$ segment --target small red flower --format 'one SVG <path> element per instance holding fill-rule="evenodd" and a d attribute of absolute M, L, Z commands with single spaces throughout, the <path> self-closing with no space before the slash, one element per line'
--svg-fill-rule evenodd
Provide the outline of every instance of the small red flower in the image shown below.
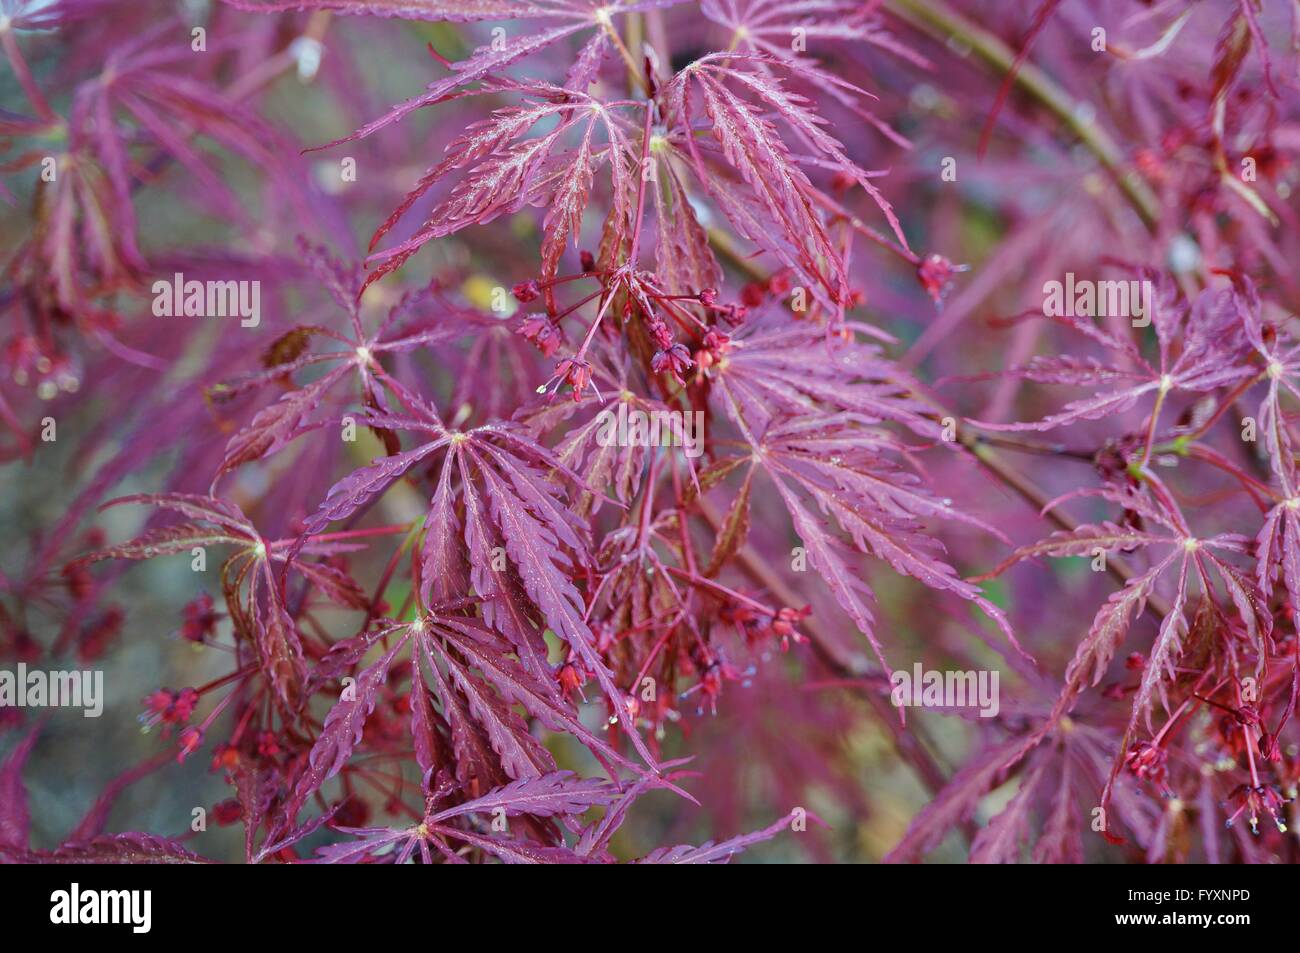
<path fill-rule="evenodd" d="M 793 285 L 792 274 L 789 269 L 784 269 L 771 275 L 768 280 L 767 285 L 767 290 L 770 295 L 777 297 L 781 297 L 790 291 Z"/>
<path fill-rule="evenodd" d="M 671 347 L 675 340 L 671 330 L 663 320 L 655 318 L 648 323 L 648 330 L 657 347 L 661 350 Z"/>
<path fill-rule="evenodd" d="M 1145 741 L 1133 743 L 1125 757 L 1125 764 L 1136 776 L 1151 783 L 1166 796 L 1174 796 L 1167 784 L 1167 770 L 1168 754 L 1162 747 Z"/>
<path fill-rule="evenodd" d="M 259 733 L 257 741 L 257 750 L 259 755 L 264 758 L 274 758 L 281 754 L 282 750 L 279 745 L 275 734 L 270 731 L 263 731 Z"/>
<path fill-rule="evenodd" d="M 179 751 L 177 757 L 178 763 L 182 762 L 191 754 L 201 746 L 203 739 L 203 732 L 198 728 L 192 726 L 184 729 L 179 735 Z"/>
<path fill-rule="evenodd" d="M 1225 805 L 1233 803 L 1237 805 L 1236 810 L 1225 820 L 1225 826 L 1231 828 L 1239 816 L 1244 812 L 1249 812 L 1249 819 L 1252 833 L 1258 835 L 1258 820 L 1261 813 L 1267 814 L 1273 821 L 1279 831 L 1285 833 L 1288 828 L 1281 815 L 1282 805 L 1289 802 L 1271 785 L 1264 784 L 1254 787 L 1243 784 L 1234 790 L 1229 796 Z"/>
<path fill-rule="evenodd" d="M 77 642 L 77 657 L 84 665 L 102 657 L 121 631 L 126 615 L 120 606 L 110 606 L 83 630 Z"/>
<path fill-rule="evenodd" d="M 694 365 L 687 347 L 680 343 L 674 343 L 669 348 L 655 352 L 651 360 L 651 369 L 656 373 L 669 372 L 680 383 L 684 383 L 682 374 Z"/>
<path fill-rule="evenodd" d="M 552 357 L 564 342 L 563 330 L 545 315 L 537 314 L 531 314 L 523 318 L 516 332 L 537 347 L 545 357 Z"/>
<path fill-rule="evenodd" d="M 759 615 L 755 610 L 746 605 L 735 603 L 727 603 L 719 612 L 719 618 L 724 622 L 738 626 L 747 633 L 756 626 L 759 620 Z"/>
<path fill-rule="evenodd" d="M 797 631 L 796 626 L 813 613 L 810 605 L 806 605 L 801 609 L 785 607 L 778 611 L 770 626 L 770 631 L 781 639 L 783 651 L 788 651 L 789 645 L 792 640 L 796 645 L 807 640 Z"/>
<path fill-rule="evenodd" d="M 936 304 L 940 304 L 949 292 L 957 274 L 968 270 L 968 265 L 955 265 L 948 259 L 934 253 L 924 259 L 917 269 L 918 280 Z"/>
<path fill-rule="evenodd" d="M 715 330 L 711 330 L 706 333 L 703 342 L 703 346 L 694 354 L 694 361 L 701 371 L 705 371 L 717 364 L 730 348 L 730 337 L 725 333 Z"/>
<path fill-rule="evenodd" d="M 234 745 L 223 744 L 217 746 L 214 750 L 210 770 L 214 772 L 221 770 L 231 770 L 238 766 L 240 755 L 238 750 Z"/>
<path fill-rule="evenodd" d="M 767 293 L 767 289 L 764 284 L 756 282 L 750 282 L 742 287 L 740 294 L 740 298 L 744 305 L 751 308 L 760 306 L 765 300 Z"/>
<path fill-rule="evenodd" d="M 535 279 L 531 279 L 517 284 L 512 287 L 512 294 L 518 301 L 526 303 L 537 299 L 541 294 L 541 290 L 538 283 Z"/>
<path fill-rule="evenodd" d="M 697 714 L 702 714 L 706 702 L 712 714 L 716 715 L 718 701 L 724 685 L 727 681 L 738 681 L 748 686 L 748 678 L 754 674 L 755 669 L 751 667 L 743 671 L 706 649 L 701 649 L 699 657 L 694 660 L 700 674 L 700 681 L 680 695 L 684 699 L 699 691 L 706 701 L 697 708 Z"/>
<path fill-rule="evenodd" d="M 574 652 L 570 651 L 567 659 L 559 668 L 556 673 L 556 678 L 565 697 L 569 698 L 575 693 L 585 700 L 585 695 L 581 689 L 592 675 L 581 663 Z"/>
<path fill-rule="evenodd" d="M 830 185 L 832 190 L 837 193 L 842 193 L 857 185 L 857 178 L 849 172 L 844 170 L 837 170 L 831 178 Z"/>
<path fill-rule="evenodd" d="M 552 381 L 557 385 L 561 382 L 566 382 L 572 387 L 574 401 L 581 401 L 583 394 L 587 387 L 592 386 L 592 372 L 591 365 L 585 361 L 574 358 L 567 358 L 558 362 Z M 545 386 L 538 389 L 544 390 Z"/>
<path fill-rule="evenodd" d="M 599 620 L 590 627 L 595 638 L 596 651 L 604 655 L 616 643 L 619 634 L 615 625 L 606 620 Z"/>
<path fill-rule="evenodd" d="M 237 799 L 227 799 L 215 805 L 212 810 L 213 816 L 217 824 L 221 826 L 227 826 L 239 822 L 242 816 L 242 807 Z"/>
<path fill-rule="evenodd" d="M 634 694 L 627 694 L 623 700 L 624 711 L 609 719 L 610 724 L 622 724 L 625 730 L 631 730 L 635 725 L 640 712 L 640 702 Z"/>
<path fill-rule="evenodd" d="M 199 699 L 197 691 L 192 688 L 186 688 L 179 691 L 160 689 L 143 699 L 142 703 L 147 710 L 139 716 L 147 731 L 161 724 L 164 729 L 164 738 L 172 725 L 184 724 L 191 717 Z"/>
<path fill-rule="evenodd" d="M 728 305 L 715 307 L 715 310 L 722 319 L 732 327 L 736 327 L 742 324 L 745 320 L 749 309 L 743 305 L 732 304 Z"/>
<path fill-rule="evenodd" d="M 1279 764 L 1282 760 L 1282 752 L 1276 736 L 1267 732 L 1263 732 L 1260 737 L 1259 744 L 1260 753 L 1263 758 L 1270 763 Z"/>
<path fill-rule="evenodd" d="M 204 593 L 187 603 L 183 610 L 184 620 L 179 634 L 183 640 L 199 645 L 207 643 L 215 636 L 216 626 L 224 614 L 214 611 L 214 601 L 210 595 Z"/>
<path fill-rule="evenodd" d="M 86 564 L 73 562 L 65 565 L 61 571 L 63 582 L 74 600 L 81 601 L 93 592 L 94 578 Z"/>

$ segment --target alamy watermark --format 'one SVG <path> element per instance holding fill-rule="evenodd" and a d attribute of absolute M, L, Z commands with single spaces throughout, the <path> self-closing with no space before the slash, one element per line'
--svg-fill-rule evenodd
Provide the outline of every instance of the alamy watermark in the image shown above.
<path fill-rule="evenodd" d="M 16 671 L 0 670 L 0 707 L 36 708 L 53 707 L 81 707 L 86 718 L 98 717 L 102 714 L 104 700 L 102 671 L 56 671 L 28 670 L 26 663 L 19 663 Z"/>
<path fill-rule="evenodd" d="M 73 882 L 68 890 L 56 890 L 51 895 L 50 923 L 59 925 L 94 924 L 129 924 L 135 934 L 149 933 L 151 929 L 151 890 L 105 890 L 81 889 L 79 883 Z"/>
<path fill-rule="evenodd" d="M 154 297 L 152 309 L 154 315 L 161 317 L 228 317 L 239 316 L 241 327 L 254 328 L 260 324 L 260 280 L 185 280 L 184 274 L 176 272 L 171 280 L 158 280 L 151 286 Z"/>
<path fill-rule="evenodd" d="M 651 410 L 630 409 L 627 401 L 620 401 L 617 409 L 604 409 L 598 416 L 599 422 L 595 439 L 600 446 L 682 446 L 686 457 L 694 459 L 704 452 L 704 415 L 703 411 Z"/>
<path fill-rule="evenodd" d="M 980 717 L 995 718 L 1000 711 L 999 672 L 995 670 L 963 671 L 949 671 L 925 670 L 918 661 L 911 672 L 901 670 L 891 673 L 891 702 L 897 707 L 978 708 Z"/>
<path fill-rule="evenodd" d="M 1118 280 L 1108 281 L 1076 280 L 1073 272 L 1067 272 L 1064 282 L 1053 280 L 1045 282 L 1043 289 L 1044 298 L 1043 313 L 1049 317 L 1117 317 L 1130 318 L 1134 327 L 1146 327 L 1151 323 L 1153 291 L 1150 280 Z"/>

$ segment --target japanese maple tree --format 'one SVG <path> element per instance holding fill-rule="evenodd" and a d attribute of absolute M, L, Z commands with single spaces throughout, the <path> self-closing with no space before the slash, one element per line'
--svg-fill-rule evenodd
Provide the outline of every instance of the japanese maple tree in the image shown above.
<path fill-rule="evenodd" d="M 9 488 L 37 473 L 59 504 L 15 521 L 0 574 L 0 657 L 44 669 L 109 667 L 110 720 L 136 701 L 112 696 L 119 653 L 178 651 L 138 619 L 163 612 L 203 659 L 182 687 L 149 686 L 140 720 L 160 736 L 148 758 L 107 778 L 76 828 L 51 835 L 27 793 L 47 722 L 33 712 L 0 707 L 0 858 L 29 862 L 225 860 L 199 829 L 142 831 L 119 798 L 132 785 L 203 759 L 227 793 L 209 809 L 218 827 L 240 826 L 244 861 L 382 863 L 720 862 L 754 846 L 782 858 L 899 860 L 1294 862 L 1300 679 L 1300 481 L 1293 444 L 1300 405 L 1299 261 L 1300 14 L 1249 0 L 1048 0 L 1025 6 L 979 0 L 345 0 L 0 0 L 3 256 L 0 445 Z M 1001 674 L 1000 704 L 991 715 L 948 700 L 901 708 L 890 689 L 912 667 Z M 1127 312 L 1091 299 L 1063 312 L 1044 298 L 1068 274 L 1134 292 Z M 211 314 L 211 294 L 235 287 L 260 294 L 257 312 Z M 159 305 L 173 280 L 210 303 Z"/>

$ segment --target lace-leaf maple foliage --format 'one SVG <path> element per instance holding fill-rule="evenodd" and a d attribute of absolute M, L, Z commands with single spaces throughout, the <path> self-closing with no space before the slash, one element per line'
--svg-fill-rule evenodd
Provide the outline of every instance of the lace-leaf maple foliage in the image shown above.
<path fill-rule="evenodd" d="M 0 400 L 11 467 L 50 456 L 42 428 L 57 420 L 70 488 L 66 507 L 0 576 L 4 658 L 92 663 L 133 638 L 126 574 L 212 557 L 217 573 L 183 608 L 178 636 L 223 663 L 203 685 L 149 693 L 142 719 L 174 742 L 107 783 L 76 828 L 53 836 L 34 823 L 26 785 L 43 727 L 5 716 L 14 743 L 0 768 L 0 858 L 34 861 L 203 862 L 203 840 L 164 832 L 109 833 L 123 790 L 204 752 L 229 795 L 212 808 L 219 826 L 240 825 L 246 862 L 407 863 L 720 863 L 751 847 L 829 859 L 860 835 L 889 860 L 914 861 L 959 841 L 971 861 L 1295 861 L 1286 830 L 1296 796 L 1300 523 L 1293 439 L 1300 348 L 1293 325 L 1300 125 L 1293 38 L 1256 4 L 1045 4 L 1016 21 L 994 2 L 771 0 L 223 0 L 197 25 L 162 2 L 0 0 L 0 35 L 18 99 L 0 111 L 6 173 L 37 177 L 0 298 L 10 322 Z M 263 288 L 260 328 L 150 312 L 151 279 L 176 275 Z M 928 667 L 1003 674 L 1000 708 L 907 713 L 891 704 L 891 673 Z M 1150 288 L 1149 320 L 1043 308 L 1043 279 L 1108 272 Z M 893 784 L 866 789 L 850 764 L 866 738 L 926 793 L 905 829 L 851 833 Z M 720 835 L 695 847 L 679 821 L 652 844 L 624 826 L 652 806 L 664 817 L 715 817 Z M 655 439 L 608 439 L 612 420 L 661 421 Z M 768 774 L 760 818 L 748 800 L 749 759 Z M 969 280 L 940 248 L 976 259 Z"/>

